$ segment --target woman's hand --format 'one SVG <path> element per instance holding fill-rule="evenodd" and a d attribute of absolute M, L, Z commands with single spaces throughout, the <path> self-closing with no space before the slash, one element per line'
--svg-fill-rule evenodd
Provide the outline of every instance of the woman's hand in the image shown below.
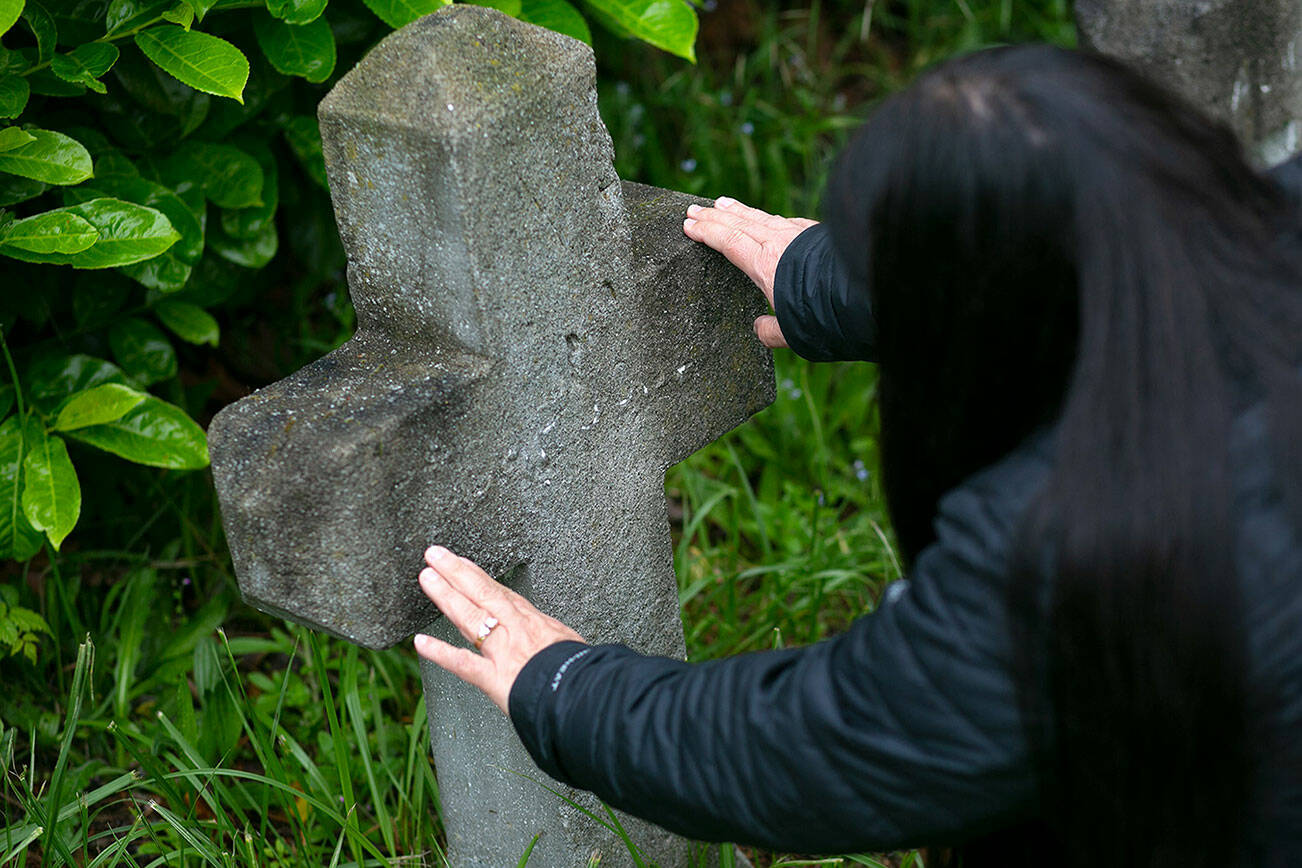
<path fill-rule="evenodd" d="M 683 232 L 691 239 L 704 243 L 718 251 L 750 277 L 764 294 L 770 305 L 774 303 L 774 281 L 777 265 L 783 253 L 794 238 L 818 221 L 801 218 L 787 218 L 766 213 L 727 197 L 719 197 L 713 207 L 689 206 Z M 756 319 L 754 326 L 757 335 L 764 345 L 771 348 L 787 346 L 775 316 L 767 315 Z"/>
<path fill-rule="evenodd" d="M 419 633 L 414 638 L 415 647 L 421 656 L 483 691 L 503 712 L 507 712 L 510 690 L 518 674 L 531 657 L 548 646 L 562 640 L 585 641 L 574 630 L 539 611 L 523 597 L 495 581 L 477 565 L 439 546 L 433 546 L 424 553 L 428 567 L 418 575 L 421 588 L 465 638 L 477 646 L 480 654 Z"/>

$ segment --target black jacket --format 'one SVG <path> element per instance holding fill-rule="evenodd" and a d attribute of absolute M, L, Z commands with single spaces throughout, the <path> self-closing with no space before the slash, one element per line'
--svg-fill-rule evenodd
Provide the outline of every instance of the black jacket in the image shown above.
<path fill-rule="evenodd" d="M 1021 514 L 1047 477 L 1054 453 L 1051 432 L 1032 440 L 946 495 L 938 505 L 935 542 L 920 555 L 909 578 L 889 586 L 875 611 L 857 620 L 846 633 L 806 648 L 756 653 L 699 664 L 642 656 L 622 646 L 560 642 L 534 656 L 510 692 L 510 718 L 538 766 L 555 778 L 592 791 L 608 803 L 694 839 L 747 842 L 794 852 L 878 851 L 965 839 L 1036 817 L 1037 784 L 1017 708 L 1006 606 L 1011 540 Z M 1249 864 L 1302 864 L 1302 541 L 1284 513 L 1278 483 L 1270 469 L 1263 419 L 1250 411 L 1236 422 L 1231 445 L 1240 526 L 1238 556 L 1250 623 L 1250 681 L 1277 700 L 1267 727 L 1272 752 L 1256 785 L 1263 801 L 1254 813 Z M 872 359 L 874 327 L 866 304 L 840 269 L 825 230 L 815 226 L 797 237 L 779 263 L 775 310 L 791 349 L 813 360 Z M 1302 177 L 1296 162 L 1281 181 Z"/>

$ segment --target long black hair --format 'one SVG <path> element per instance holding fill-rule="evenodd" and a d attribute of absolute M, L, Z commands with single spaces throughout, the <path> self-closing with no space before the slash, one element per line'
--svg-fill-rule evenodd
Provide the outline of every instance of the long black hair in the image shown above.
<path fill-rule="evenodd" d="M 1267 408 L 1276 465 L 1294 492 L 1302 483 L 1302 381 L 1298 377 L 1302 274 L 1296 239 L 1280 240 L 1296 211 L 1271 182 L 1249 167 L 1229 130 L 1114 62 L 1084 53 L 1036 46 L 994 49 L 948 62 L 883 104 L 842 154 L 829 185 L 828 222 L 841 255 L 868 292 L 878 326 L 884 486 L 901 549 L 911 561 L 933 540 L 932 521 L 939 496 L 1043 428 L 1053 431 L 1054 470 L 1022 522 L 1010 601 L 1024 714 L 1044 791 L 1044 823 L 1058 850 L 1041 865 L 1225 866 L 1239 859 L 1251 791 L 1251 692 L 1246 676 L 1246 638 L 1235 557 L 1229 442 L 1232 422 L 1249 403 Z"/>

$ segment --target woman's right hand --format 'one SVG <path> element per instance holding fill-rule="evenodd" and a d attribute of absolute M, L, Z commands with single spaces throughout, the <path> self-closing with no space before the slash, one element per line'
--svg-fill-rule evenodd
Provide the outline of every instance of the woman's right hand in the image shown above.
<path fill-rule="evenodd" d="M 772 307 L 774 300 L 774 281 L 777 265 L 783 253 L 794 238 L 818 221 L 801 218 L 787 218 L 769 214 L 727 197 L 719 197 L 713 207 L 689 206 L 683 232 L 690 238 L 706 244 L 719 252 L 751 278 L 763 293 Z M 775 316 L 767 315 L 755 319 L 754 330 L 764 346 L 775 348 L 788 346 Z"/>

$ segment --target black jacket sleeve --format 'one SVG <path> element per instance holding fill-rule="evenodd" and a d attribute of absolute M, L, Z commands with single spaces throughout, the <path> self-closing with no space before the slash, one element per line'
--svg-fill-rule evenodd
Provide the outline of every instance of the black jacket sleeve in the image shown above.
<path fill-rule="evenodd" d="M 805 648 L 756 653 L 698 664 L 639 655 L 622 646 L 558 643 L 528 662 L 510 694 L 510 715 L 524 743 L 543 771 L 562 781 L 594 792 L 608 803 L 694 839 L 753 843 L 794 852 L 846 852 L 954 841 L 1026 818 L 1034 808 L 1035 784 L 1012 681 L 1006 599 L 1007 550 L 1014 519 L 1044 476 L 1040 463 L 1025 458 L 996 468 L 991 483 L 973 482 L 942 499 L 937 542 L 922 554 L 910 579 L 892 585 L 874 612 L 860 619 L 843 635 Z"/>
<path fill-rule="evenodd" d="M 805 230 L 790 243 L 780 259 L 775 276 L 774 302 L 777 319 L 790 348 L 801 356 L 814 361 L 875 361 L 876 329 L 866 288 L 853 280 L 835 252 L 830 234 L 822 223 Z"/>

